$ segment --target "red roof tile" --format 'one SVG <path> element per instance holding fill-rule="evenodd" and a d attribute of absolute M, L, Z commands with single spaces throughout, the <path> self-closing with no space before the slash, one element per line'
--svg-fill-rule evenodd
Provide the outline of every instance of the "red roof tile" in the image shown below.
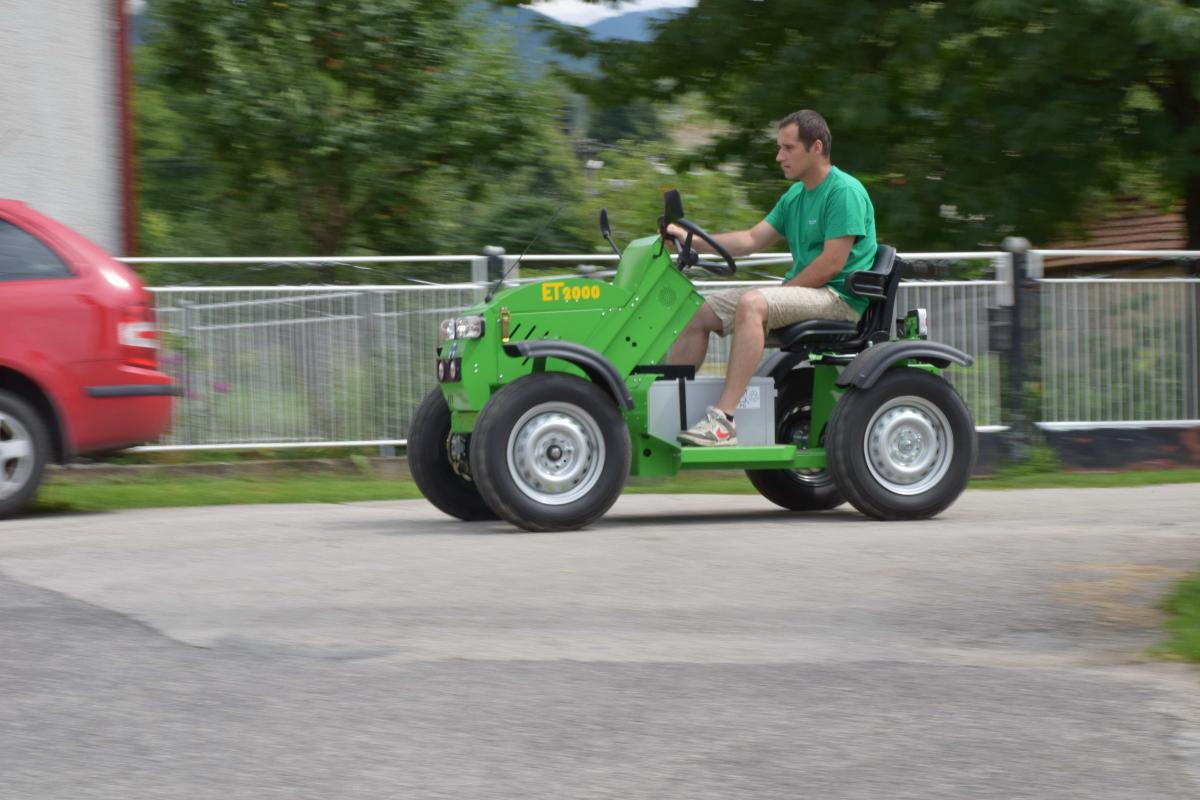
<path fill-rule="evenodd" d="M 1102 219 L 1088 225 L 1082 239 L 1057 241 L 1049 245 L 1047 249 L 1112 249 L 1161 250 L 1184 249 L 1186 245 L 1185 223 L 1182 206 L 1172 213 L 1165 213 L 1160 209 L 1148 208 L 1144 202 L 1132 199 L 1120 202 L 1125 211 Z M 1047 257 L 1043 264 L 1047 272 L 1086 265 L 1104 269 L 1152 261 L 1148 256 L 1088 257 Z"/>

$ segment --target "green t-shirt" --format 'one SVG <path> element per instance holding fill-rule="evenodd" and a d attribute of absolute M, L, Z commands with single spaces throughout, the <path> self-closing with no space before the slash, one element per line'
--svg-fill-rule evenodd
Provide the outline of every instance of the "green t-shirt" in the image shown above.
<path fill-rule="evenodd" d="M 854 235 L 855 240 L 845 265 L 839 274 L 827 283 L 845 302 L 860 314 L 867 308 L 868 299 L 851 293 L 843 287 L 847 273 L 871 268 L 877 247 L 873 206 L 865 189 L 856 178 L 832 166 L 829 174 L 815 189 L 808 191 L 802 182 L 797 182 L 785 192 L 766 218 L 766 222 L 786 238 L 795 263 L 784 279 L 792 279 L 824 250 L 825 240 Z"/>

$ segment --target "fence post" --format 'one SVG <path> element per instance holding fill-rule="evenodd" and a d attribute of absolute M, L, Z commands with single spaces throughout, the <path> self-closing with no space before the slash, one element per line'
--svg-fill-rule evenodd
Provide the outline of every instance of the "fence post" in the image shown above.
<path fill-rule="evenodd" d="M 176 444 L 197 444 L 195 433 L 197 416 L 194 408 L 193 397 L 195 393 L 195 368 L 193 362 L 199 350 L 198 344 L 192 338 L 196 322 L 192 301 L 184 299 L 179 301 L 181 312 L 181 332 L 183 367 L 182 374 L 183 394 L 182 399 L 183 413 L 177 417 L 186 420 L 184 427 L 186 432 L 183 437 L 184 441 Z"/>
<path fill-rule="evenodd" d="M 1026 279 L 1030 244 L 1027 239 L 1020 237 L 1005 237 L 1002 248 L 1011 254 L 1011 267 L 1007 276 L 1008 285 L 1005 299 L 1010 301 L 1008 340 L 1005 349 L 1007 354 L 1003 398 L 1004 411 L 1008 418 L 1009 426 L 1005 448 L 1007 459 L 1010 463 L 1021 463 L 1027 460 L 1032 431 L 1027 406 L 1027 354 L 1025 344 L 1026 335 L 1024 321 L 1027 294 Z"/>
<path fill-rule="evenodd" d="M 513 258 L 505 256 L 506 250 L 502 247 L 489 245 L 483 248 L 483 255 L 472 258 L 471 266 L 471 282 L 482 285 L 489 285 L 499 280 L 513 263 Z"/>
<path fill-rule="evenodd" d="M 376 290 L 366 290 L 359 295 L 362 304 L 358 310 L 364 321 L 364 357 L 363 362 L 370 389 L 368 393 L 370 407 L 366 409 L 362 439 L 386 438 L 388 425 L 387 412 L 389 406 L 386 395 L 386 373 L 383 356 L 384 348 L 382 324 L 384 311 L 382 293 Z"/>
<path fill-rule="evenodd" d="M 1190 375 L 1186 376 L 1185 393 L 1184 409 L 1185 418 L 1200 419 L 1200 283 L 1194 283 L 1190 295 L 1190 312 L 1185 309 L 1184 319 L 1190 319 L 1190 329 L 1186 341 L 1181 342 L 1185 356 L 1185 364 L 1189 366 Z M 1200 261 L 1193 263 L 1192 271 L 1200 278 Z"/>

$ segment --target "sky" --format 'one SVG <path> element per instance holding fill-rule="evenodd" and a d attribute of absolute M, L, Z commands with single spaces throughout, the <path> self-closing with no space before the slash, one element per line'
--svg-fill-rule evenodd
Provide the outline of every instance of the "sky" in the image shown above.
<path fill-rule="evenodd" d="M 641 11 L 662 8 L 674 8 L 694 6 L 698 0 L 630 0 L 622 3 L 615 9 L 607 5 L 586 3 L 581 0 L 539 0 L 528 5 L 533 8 L 561 22 L 576 25 L 587 25 L 599 20 L 631 11 Z"/>

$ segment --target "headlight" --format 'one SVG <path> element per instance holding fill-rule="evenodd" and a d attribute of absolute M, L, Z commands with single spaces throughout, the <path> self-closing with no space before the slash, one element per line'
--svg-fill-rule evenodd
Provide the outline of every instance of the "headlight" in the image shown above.
<path fill-rule="evenodd" d="M 459 339 L 474 339 L 483 337 L 484 327 L 484 318 L 481 316 L 468 316 L 457 318 L 455 326 L 455 336 Z"/>
<path fill-rule="evenodd" d="M 442 340 L 463 339 L 474 339 L 482 337 L 484 332 L 484 317 L 475 315 L 448 319 L 442 321 L 440 325 L 440 336 Z"/>

